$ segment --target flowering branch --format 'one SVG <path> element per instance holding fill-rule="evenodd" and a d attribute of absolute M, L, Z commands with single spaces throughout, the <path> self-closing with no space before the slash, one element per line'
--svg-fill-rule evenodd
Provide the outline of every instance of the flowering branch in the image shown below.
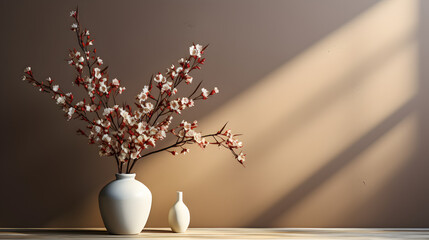
<path fill-rule="evenodd" d="M 195 70 L 200 70 L 205 61 L 202 56 L 207 46 L 193 44 L 189 49 L 189 56 L 180 59 L 177 66 L 171 65 L 164 74 L 160 72 L 151 77 L 149 82 L 135 98 L 135 111 L 128 103 L 120 106 L 116 103 L 116 97 L 123 93 L 126 89 L 117 78 L 111 80 L 107 71 L 108 66 L 102 67 L 103 61 L 98 55 L 94 45 L 94 41 L 86 28 L 82 28 L 79 20 L 78 9 L 69 14 L 74 20 L 70 30 L 75 32 L 80 50 L 70 49 L 67 63 L 74 68 L 77 73 L 74 85 L 83 89 L 89 95 L 76 103 L 72 92 L 64 93 L 58 85 L 54 85 L 54 80 L 48 77 L 45 82 L 36 80 L 30 66 L 25 69 L 23 79 L 41 91 L 50 94 L 57 104 L 62 107 L 68 120 L 73 119 L 83 120 L 86 124 L 86 130 L 78 129 L 78 133 L 88 138 L 90 144 L 98 144 L 100 156 L 113 156 L 117 162 L 118 173 L 130 173 L 137 162 L 141 159 L 158 152 L 167 151 L 174 155 L 188 153 L 189 149 L 184 147 L 188 144 L 197 144 L 204 149 L 209 143 L 229 149 L 238 162 L 243 165 L 245 158 L 245 154 L 236 152 L 243 144 L 236 139 L 237 134 L 232 134 L 230 130 L 225 131 L 226 124 L 216 133 L 203 135 L 195 130 L 198 122 L 189 123 L 183 120 L 179 126 L 169 129 L 174 115 L 179 114 L 184 110 L 195 106 L 196 101 L 205 100 L 219 92 L 216 87 L 210 91 L 201 87 L 201 93 L 197 94 L 202 82 L 200 82 L 188 97 L 177 97 L 177 88 L 181 83 L 192 84 L 194 78 L 189 74 Z M 175 143 L 163 148 L 150 151 L 150 149 L 155 147 L 157 141 L 165 139 L 168 134 L 176 139 Z"/>

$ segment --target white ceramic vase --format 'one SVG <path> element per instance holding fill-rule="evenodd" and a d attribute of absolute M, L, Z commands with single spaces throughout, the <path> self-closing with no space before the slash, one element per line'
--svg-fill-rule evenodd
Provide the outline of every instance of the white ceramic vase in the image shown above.
<path fill-rule="evenodd" d="M 176 203 L 172 206 L 169 212 L 168 218 L 169 224 L 173 232 L 180 233 L 182 233 L 186 231 L 190 223 L 190 214 L 189 210 L 183 201 L 183 192 L 179 191 L 177 193 L 177 199 Z"/>
<path fill-rule="evenodd" d="M 152 195 L 149 189 L 143 184 L 135 179 L 136 174 L 116 174 L 116 179 L 105 186 L 101 191 L 99 195 L 99 202 L 100 212 L 105 226 L 108 232 L 112 234 L 139 234 L 143 229 L 147 221 L 150 212 L 152 200 Z"/>

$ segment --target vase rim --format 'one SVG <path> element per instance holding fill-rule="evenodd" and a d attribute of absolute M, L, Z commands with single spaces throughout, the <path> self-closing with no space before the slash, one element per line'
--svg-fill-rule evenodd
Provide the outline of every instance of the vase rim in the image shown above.
<path fill-rule="evenodd" d="M 115 174 L 116 178 L 117 179 L 135 179 L 136 173 L 117 173 Z"/>

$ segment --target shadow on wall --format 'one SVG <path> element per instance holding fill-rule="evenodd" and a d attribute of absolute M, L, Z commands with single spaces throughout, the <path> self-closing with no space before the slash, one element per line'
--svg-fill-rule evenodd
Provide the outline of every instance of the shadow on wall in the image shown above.
<path fill-rule="evenodd" d="M 376 172 L 371 171 L 374 165 L 360 165 L 352 170 L 346 170 L 358 162 L 366 162 L 370 159 L 386 159 L 384 152 L 366 156 L 387 135 L 420 106 L 420 99 L 416 94 L 416 1 L 361 1 L 346 4 L 339 0 L 326 2 L 278 1 L 263 4 L 258 1 L 246 2 L 246 9 L 241 9 L 242 1 L 197 4 L 191 0 L 180 4 L 190 5 L 188 11 L 201 19 L 190 31 L 187 17 L 174 26 L 163 18 L 153 31 L 171 32 L 179 37 L 176 43 L 157 34 L 133 35 L 126 48 L 137 49 L 156 43 L 162 46 L 177 45 L 179 50 L 144 49 L 147 56 L 137 56 L 125 49 L 124 53 L 116 52 L 105 58 L 123 79 L 133 79 L 141 74 L 141 64 L 150 69 L 162 69 L 171 55 L 182 55 L 182 50 L 189 40 L 183 31 L 196 39 L 211 42 L 214 50 L 208 53 L 209 63 L 199 77 L 217 80 L 206 84 L 225 88 L 221 95 L 200 109 L 183 115 L 186 120 L 200 119 L 201 130 L 216 130 L 229 119 L 232 129 L 244 133 L 243 139 L 247 146 L 249 162 L 246 170 L 235 164 L 228 153 L 213 149 L 199 150 L 193 147 L 190 155 L 173 159 L 165 154 L 151 157 L 136 167 L 137 177 L 151 189 L 154 199 L 148 226 L 167 226 L 167 211 L 174 202 L 176 190 L 183 190 L 192 216 L 191 227 L 286 226 L 342 226 L 367 222 L 365 215 L 356 220 L 346 220 L 341 213 L 350 213 L 365 200 L 378 196 L 363 187 L 362 179 L 380 188 L 382 180 L 375 173 L 384 169 L 378 164 Z M 55 111 L 51 100 L 14 81 L 8 90 L 2 90 L 2 106 L 15 117 L 1 120 L 10 139 L 1 144 L 7 158 L 15 161 L 1 161 L 1 169 L 11 169 L 9 174 L 0 176 L 1 189 L 9 195 L 0 201 L 0 226 L 9 227 L 89 227 L 102 226 L 97 207 L 97 193 L 113 177 L 114 165 L 110 159 L 95 160 L 99 156 L 79 137 L 67 137 L 77 126 L 74 122 L 65 127 L 62 115 Z M 92 15 L 98 25 L 111 24 L 112 29 L 96 32 L 102 49 L 114 49 L 118 36 L 111 36 L 114 30 L 122 37 L 135 22 L 146 24 L 157 15 L 156 9 L 165 9 L 167 18 L 176 20 L 189 15 L 175 12 L 178 2 L 145 3 L 144 14 L 138 14 L 142 2 L 132 2 L 127 6 L 113 2 L 102 5 L 98 2 L 82 3 L 85 9 L 104 9 Z M 70 34 L 64 32 L 60 39 L 68 46 L 49 46 L 40 37 L 21 49 L 4 51 L 16 62 L 21 62 L 18 56 L 25 57 L 35 48 L 51 49 L 46 59 L 63 59 L 56 51 L 71 46 Z M 43 4 L 21 9 L 22 2 L 1 7 L 25 19 L 11 21 L 10 29 L 21 29 L 34 14 L 49 15 Z M 129 28 L 116 29 L 113 20 L 97 18 L 102 13 L 114 13 L 114 7 L 129 24 Z M 4 70 L 8 79 L 19 79 L 15 75 L 23 66 L 17 65 Z M 126 80 L 129 94 L 137 93 L 143 84 Z M 408 158 L 408 142 L 394 150 L 402 153 L 398 162 Z M 70 7 L 52 1 L 45 4 L 66 12 Z M 406 128 L 407 135 L 398 135 L 412 143 L 414 130 Z M 50 71 L 44 61 L 36 64 L 41 73 Z M 18 95 L 16 105 L 10 106 L 4 103 Z M 336 200 L 342 196 L 351 201 L 344 206 Z M 387 214 L 373 225 L 380 224 L 393 215 Z M 306 209 L 315 210 L 322 214 L 317 218 Z M 136 59 L 125 63 L 126 53 Z M 27 60 L 36 63 L 41 53 Z M 68 71 L 58 79 L 71 79 Z M 347 196 L 365 195 L 352 201 Z M 27 36 L 17 33 L 16 41 Z M 45 36 L 58 35 L 56 29 Z M 64 64 L 52 66 L 62 71 Z M 344 171 L 351 174 L 337 178 Z M 337 181 L 346 184 L 337 188 Z M 8 12 L 0 18 L 9 19 Z M 54 19 L 64 19 L 61 13 Z M 400 24 L 395 20 L 402 15 Z M 231 56 L 226 62 L 225 55 Z M 338 179 L 334 185 L 332 179 Z"/>

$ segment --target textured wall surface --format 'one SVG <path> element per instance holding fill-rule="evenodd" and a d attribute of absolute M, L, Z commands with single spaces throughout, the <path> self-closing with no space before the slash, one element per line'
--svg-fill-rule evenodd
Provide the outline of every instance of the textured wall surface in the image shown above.
<path fill-rule="evenodd" d="M 175 157 L 167 153 L 152 155 L 136 166 L 137 179 L 149 187 L 153 195 L 153 207 L 147 226 L 158 227 L 167 226 L 167 211 L 175 201 L 175 190 L 184 190 L 184 199 L 191 212 L 191 227 L 429 227 L 428 149 L 429 135 L 428 78 L 429 2 L 415 0 L 353 1 L 336 0 L 320 1 L 241 1 L 75 1 L 60 1 L 2 0 L 0 4 L 2 31 L 0 41 L 1 119 L 0 227 L 101 227 L 102 223 L 97 204 L 97 195 L 101 188 L 115 177 L 115 159 L 99 157 L 96 148 L 74 132 L 81 124 L 76 121 L 67 122 L 52 100 L 21 81 L 22 70 L 29 64 L 40 79 L 51 75 L 65 90 L 78 91 L 70 84 L 76 74 L 66 63 L 67 49 L 77 47 L 70 25 L 69 11 L 79 5 L 81 21 L 92 33 L 98 53 L 109 67 L 110 76 L 119 78 L 128 90 L 120 101 L 131 101 L 153 74 L 162 71 L 187 53 L 191 43 L 211 44 L 206 52 L 206 65 L 194 77 L 195 81 L 202 80 L 207 88 L 219 87 L 221 93 L 177 117 L 190 121 L 198 118 L 202 132 L 216 131 L 228 120 L 230 129 L 242 133 L 247 155 L 247 166 L 243 169 L 228 152 L 214 147 L 203 150 L 193 146 L 189 155 Z"/>

